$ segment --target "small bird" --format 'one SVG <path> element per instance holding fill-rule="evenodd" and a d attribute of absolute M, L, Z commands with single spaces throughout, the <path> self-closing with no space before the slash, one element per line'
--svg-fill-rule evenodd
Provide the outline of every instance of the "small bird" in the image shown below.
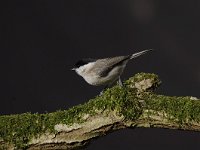
<path fill-rule="evenodd" d="M 149 50 L 144 50 L 140 52 L 135 53 L 130 55 L 124 56 L 119 56 L 101 59 L 90 59 L 92 58 L 83 59 L 79 60 L 75 65 L 75 67 L 71 70 L 75 70 L 75 71 L 78 75 L 82 76 L 87 83 L 94 86 L 99 86 L 103 85 L 107 87 L 104 88 L 106 88 L 110 86 L 115 82 L 118 80 L 119 85 L 122 86 L 123 86 L 122 82 L 120 78 L 120 77 L 123 72 L 125 67 L 129 60 L 133 59 L 146 53 L 153 50 L 151 49 L 147 49 Z"/>

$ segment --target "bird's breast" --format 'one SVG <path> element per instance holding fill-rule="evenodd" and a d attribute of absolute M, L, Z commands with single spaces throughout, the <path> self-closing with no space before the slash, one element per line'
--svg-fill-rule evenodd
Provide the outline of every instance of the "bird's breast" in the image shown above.
<path fill-rule="evenodd" d="M 122 73 L 125 67 L 125 64 L 124 66 L 122 65 L 123 66 L 118 66 L 113 68 L 107 75 L 102 77 L 103 76 L 101 76 L 95 72 L 88 73 L 87 75 L 83 76 L 82 76 L 85 80 L 88 83 L 95 86 L 106 85 L 113 84 L 111 83 L 115 82 Z"/>

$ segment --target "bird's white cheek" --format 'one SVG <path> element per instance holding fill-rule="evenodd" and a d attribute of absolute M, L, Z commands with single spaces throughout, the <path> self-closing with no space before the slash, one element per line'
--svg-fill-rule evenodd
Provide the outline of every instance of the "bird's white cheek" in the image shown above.
<path fill-rule="evenodd" d="M 81 76 L 82 76 L 83 72 L 84 72 L 82 68 L 78 68 L 77 70 L 76 68 L 76 73 Z"/>
<path fill-rule="evenodd" d="M 94 63 L 89 63 L 85 65 L 80 67 L 77 69 L 76 70 L 77 73 L 82 76 L 86 76 L 91 73 L 92 68 L 93 70 Z"/>

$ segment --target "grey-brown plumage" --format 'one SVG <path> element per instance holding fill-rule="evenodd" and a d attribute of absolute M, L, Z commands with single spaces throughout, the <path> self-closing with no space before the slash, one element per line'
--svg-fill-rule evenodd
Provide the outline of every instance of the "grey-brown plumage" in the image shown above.
<path fill-rule="evenodd" d="M 97 60 L 96 63 L 97 65 L 95 70 L 96 70 L 97 73 L 98 71 L 99 76 L 104 77 L 106 77 L 113 68 L 120 66 L 128 60 L 130 59 L 130 56 L 120 56 L 116 57 L 110 58 L 101 59 Z M 105 68 L 100 66 L 108 66 Z"/>
<path fill-rule="evenodd" d="M 83 59 L 79 61 L 75 64 L 75 68 L 72 70 L 75 70 L 77 74 L 78 74 L 84 78 L 86 82 L 92 85 L 98 86 L 100 85 L 104 85 L 108 86 L 110 85 L 119 79 L 119 83 L 121 83 L 120 77 L 123 72 L 123 71 L 126 66 L 127 62 L 131 59 L 135 58 L 146 53 L 151 50 L 145 50 L 131 55 L 125 56 L 119 56 L 110 58 L 98 59 Z"/>

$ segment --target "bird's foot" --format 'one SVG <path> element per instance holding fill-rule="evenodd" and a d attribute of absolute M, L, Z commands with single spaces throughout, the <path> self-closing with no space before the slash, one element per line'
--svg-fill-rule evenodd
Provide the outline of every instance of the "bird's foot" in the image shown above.
<path fill-rule="evenodd" d="M 99 96 L 102 96 L 104 91 L 103 89 L 99 94 Z"/>
<path fill-rule="evenodd" d="M 123 87 L 123 84 L 120 77 L 119 76 L 118 85 L 121 87 Z"/>

